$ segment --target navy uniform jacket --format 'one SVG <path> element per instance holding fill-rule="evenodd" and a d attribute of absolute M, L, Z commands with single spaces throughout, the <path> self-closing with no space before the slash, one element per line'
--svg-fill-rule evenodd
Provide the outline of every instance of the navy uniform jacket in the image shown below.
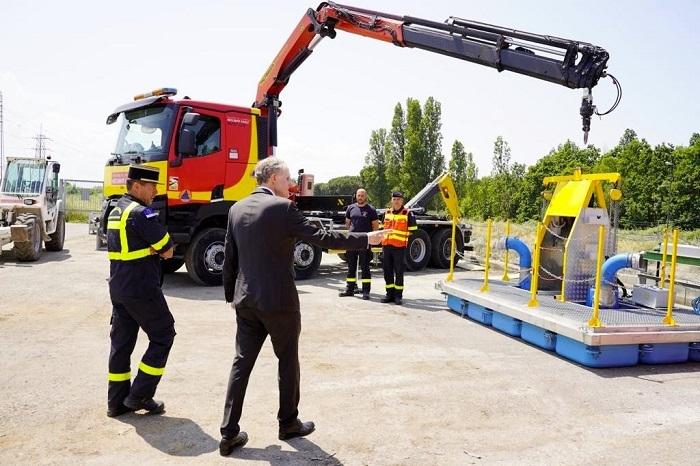
<path fill-rule="evenodd" d="M 168 250 L 173 244 L 165 228 L 158 220 L 158 214 L 130 195 L 125 194 L 110 213 L 108 220 L 107 237 L 107 244 L 110 261 L 110 274 L 109 285 L 112 298 L 127 297 L 147 297 L 161 292 L 161 269 L 159 253 Z M 126 245 L 122 244 L 122 238 L 126 239 Z"/>
<path fill-rule="evenodd" d="M 251 195 L 233 205 L 229 211 L 228 224 L 225 242 L 225 257 L 223 269 L 223 281 L 226 301 L 238 306 L 255 309 L 268 315 L 299 311 L 299 301 L 294 279 L 293 253 L 296 240 L 304 240 L 329 249 L 365 249 L 368 245 L 367 235 L 363 233 L 350 233 L 346 235 L 339 232 L 322 230 L 314 226 L 301 214 L 293 203 L 287 199 L 273 195 L 259 186 Z"/>

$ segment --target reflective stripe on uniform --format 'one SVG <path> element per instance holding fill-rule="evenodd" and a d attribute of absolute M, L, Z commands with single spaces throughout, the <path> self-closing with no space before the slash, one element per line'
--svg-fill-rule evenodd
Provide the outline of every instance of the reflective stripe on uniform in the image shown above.
<path fill-rule="evenodd" d="M 162 376 L 164 372 L 164 367 L 162 368 L 156 368 L 148 365 L 143 362 L 140 362 L 139 366 L 139 370 L 149 375 L 156 376 Z"/>
<path fill-rule="evenodd" d="M 346 282 L 351 282 L 353 283 L 357 281 L 356 278 L 346 278 Z"/>
<path fill-rule="evenodd" d="M 386 284 L 385 287 L 387 289 L 395 288 L 395 285 L 393 284 Z"/>
<path fill-rule="evenodd" d="M 113 382 L 117 382 L 130 381 L 131 377 L 131 373 L 130 372 L 127 372 L 123 373 L 109 373 L 108 376 L 108 381 Z"/>
<path fill-rule="evenodd" d="M 153 249 L 158 250 L 162 249 L 168 242 L 170 239 L 169 233 L 168 235 L 167 231 L 163 238 L 154 244 L 152 244 Z"/>
<path fill-rule="evenodd" d="M 151 255 L 151 248 L 140 249 L 129 252 L 126 227 L 129 215 L 133 209 L 139 205 L 137 202 L 131 202 L 122 213 L 118 221 L 113 220 L 108 222 L 108 229 L 115 229 L 119 231 L 121 251 L 117 252 L 109 252 L 107 257 L 111 260 L 126 261 L 140 259 Z M 169 238 L 166 232 L 166 243 Z"/>
<path fill-rule="evenodd" d="M 395 285 L 394 287 L 398 290 L 403 290 L 404 288 L 404 286 Z"/>
<path fill-rule="evenodd" d="M 417 230 L 418 227 L 416 226 L 409 226 L 408 229 L 410 231 Z"/>
<path fill-rule="evenodd" d="M 362 279 L 361 282 L 364 283 L 371 283 L 371 279 Z"/>

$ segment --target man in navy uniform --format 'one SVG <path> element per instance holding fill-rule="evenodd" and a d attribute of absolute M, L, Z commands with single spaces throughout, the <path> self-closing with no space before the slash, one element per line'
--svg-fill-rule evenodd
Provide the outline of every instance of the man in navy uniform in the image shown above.
<path fill-rule="evenodd" d="M 159 182 L 159 169 L 147 166 L 133 165 L 128 168 L 127 191 L 109 214 L 107 226 L 107 240 L 110 269 L 109 289 L 113 308 L 111 323 L 108 386 L 108 417 L 114 417 L 132 411 L 143 409 L 152 414 L 163 413 L 164 403 L 152 399 L 161 378 L 175 336 L 174 321 L 161 290 L 161 258 L 167 259 L 173 256 L 173 244 L 165 228 L 158 220 L 158 214 L 148 207 L 156 196 Z M 136 343 L 139 327 L 148 335 L 149 344 L 138 367 L 138 372 L 131 385 L 130 359 Z"/>
<path fill-rule="evenodd" d="M 370 249 L 366 248 L 362 250 L 348 250 L 346 254 L 348 266 L 348 270 L 346 280 L 346 290 L 340 292 L 339 297 L 353 296 L 357 288 L 357 275 L 358 259 L 362 274 L 361 278 L 362 286 L 362 298 L 366 300 L 370 299 L 371 279 L 370 263 L 372 254 Z M 346 214 L 346 224 L 350 232 L 370 232 L 378 229 L 378 217 L 376 209 L 367 202 L 367 191 L 361 188 L 356 191 L 356 198 L 357 202 L 347 207 Z"/>

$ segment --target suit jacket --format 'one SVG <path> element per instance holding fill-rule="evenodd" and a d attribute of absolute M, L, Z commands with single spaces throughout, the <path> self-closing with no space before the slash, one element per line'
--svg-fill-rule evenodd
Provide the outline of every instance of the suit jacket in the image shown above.
<path fill-rule="evenodd" d="M 272 195 L 258 187 L 251 195 L 233 205 L 229 212 L 225 246 L 225 257 L 223 269 L 223 279 L 226 302 L 233 302 L 234 307 L 242 306 L 256 309 L 267 314 L 299 311 L 299 301 L 294 279 L 293 252 L 296 239 L 305 240 L 328 249 L 365 249 L 368 245 L 367 234 L 359 233 L 346 234 L 319 229 L 309 223 L 292 202 L 287 199 Z"/>

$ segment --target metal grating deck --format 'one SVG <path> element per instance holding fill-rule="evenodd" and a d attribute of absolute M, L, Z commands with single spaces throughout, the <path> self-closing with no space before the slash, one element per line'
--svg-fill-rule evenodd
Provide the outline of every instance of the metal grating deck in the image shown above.
<path fill-rule="evenodd" d="M 674 315 L 677 325 L 672 327 L 663 324 L 662 320 L 665 315 L 665 309 L 600 309 L 600 317 L 603 327 L 597 328 L 589 328 L 587 323 L 592 313 L 592 308 L 571 302 L 559 302 L 551 296 L 538 295 L 539 307 L 531 308 L 527 306 L 530 296 L 528 291 L 517 288 L 512 284 L 496 281 L 489 281 L 489 291 L 485 293 L 479 291 L 483 283 L 483 279 L 462 279 L 449 282 L 442 281 L 437 283 L 437 288 L 449 295 L 484 306 L 489 309 L 560 334 L 589 345 L 604 345 L 646 343 L 700 342 L 700 316 L 685 308 L 674 308 Z"/>

